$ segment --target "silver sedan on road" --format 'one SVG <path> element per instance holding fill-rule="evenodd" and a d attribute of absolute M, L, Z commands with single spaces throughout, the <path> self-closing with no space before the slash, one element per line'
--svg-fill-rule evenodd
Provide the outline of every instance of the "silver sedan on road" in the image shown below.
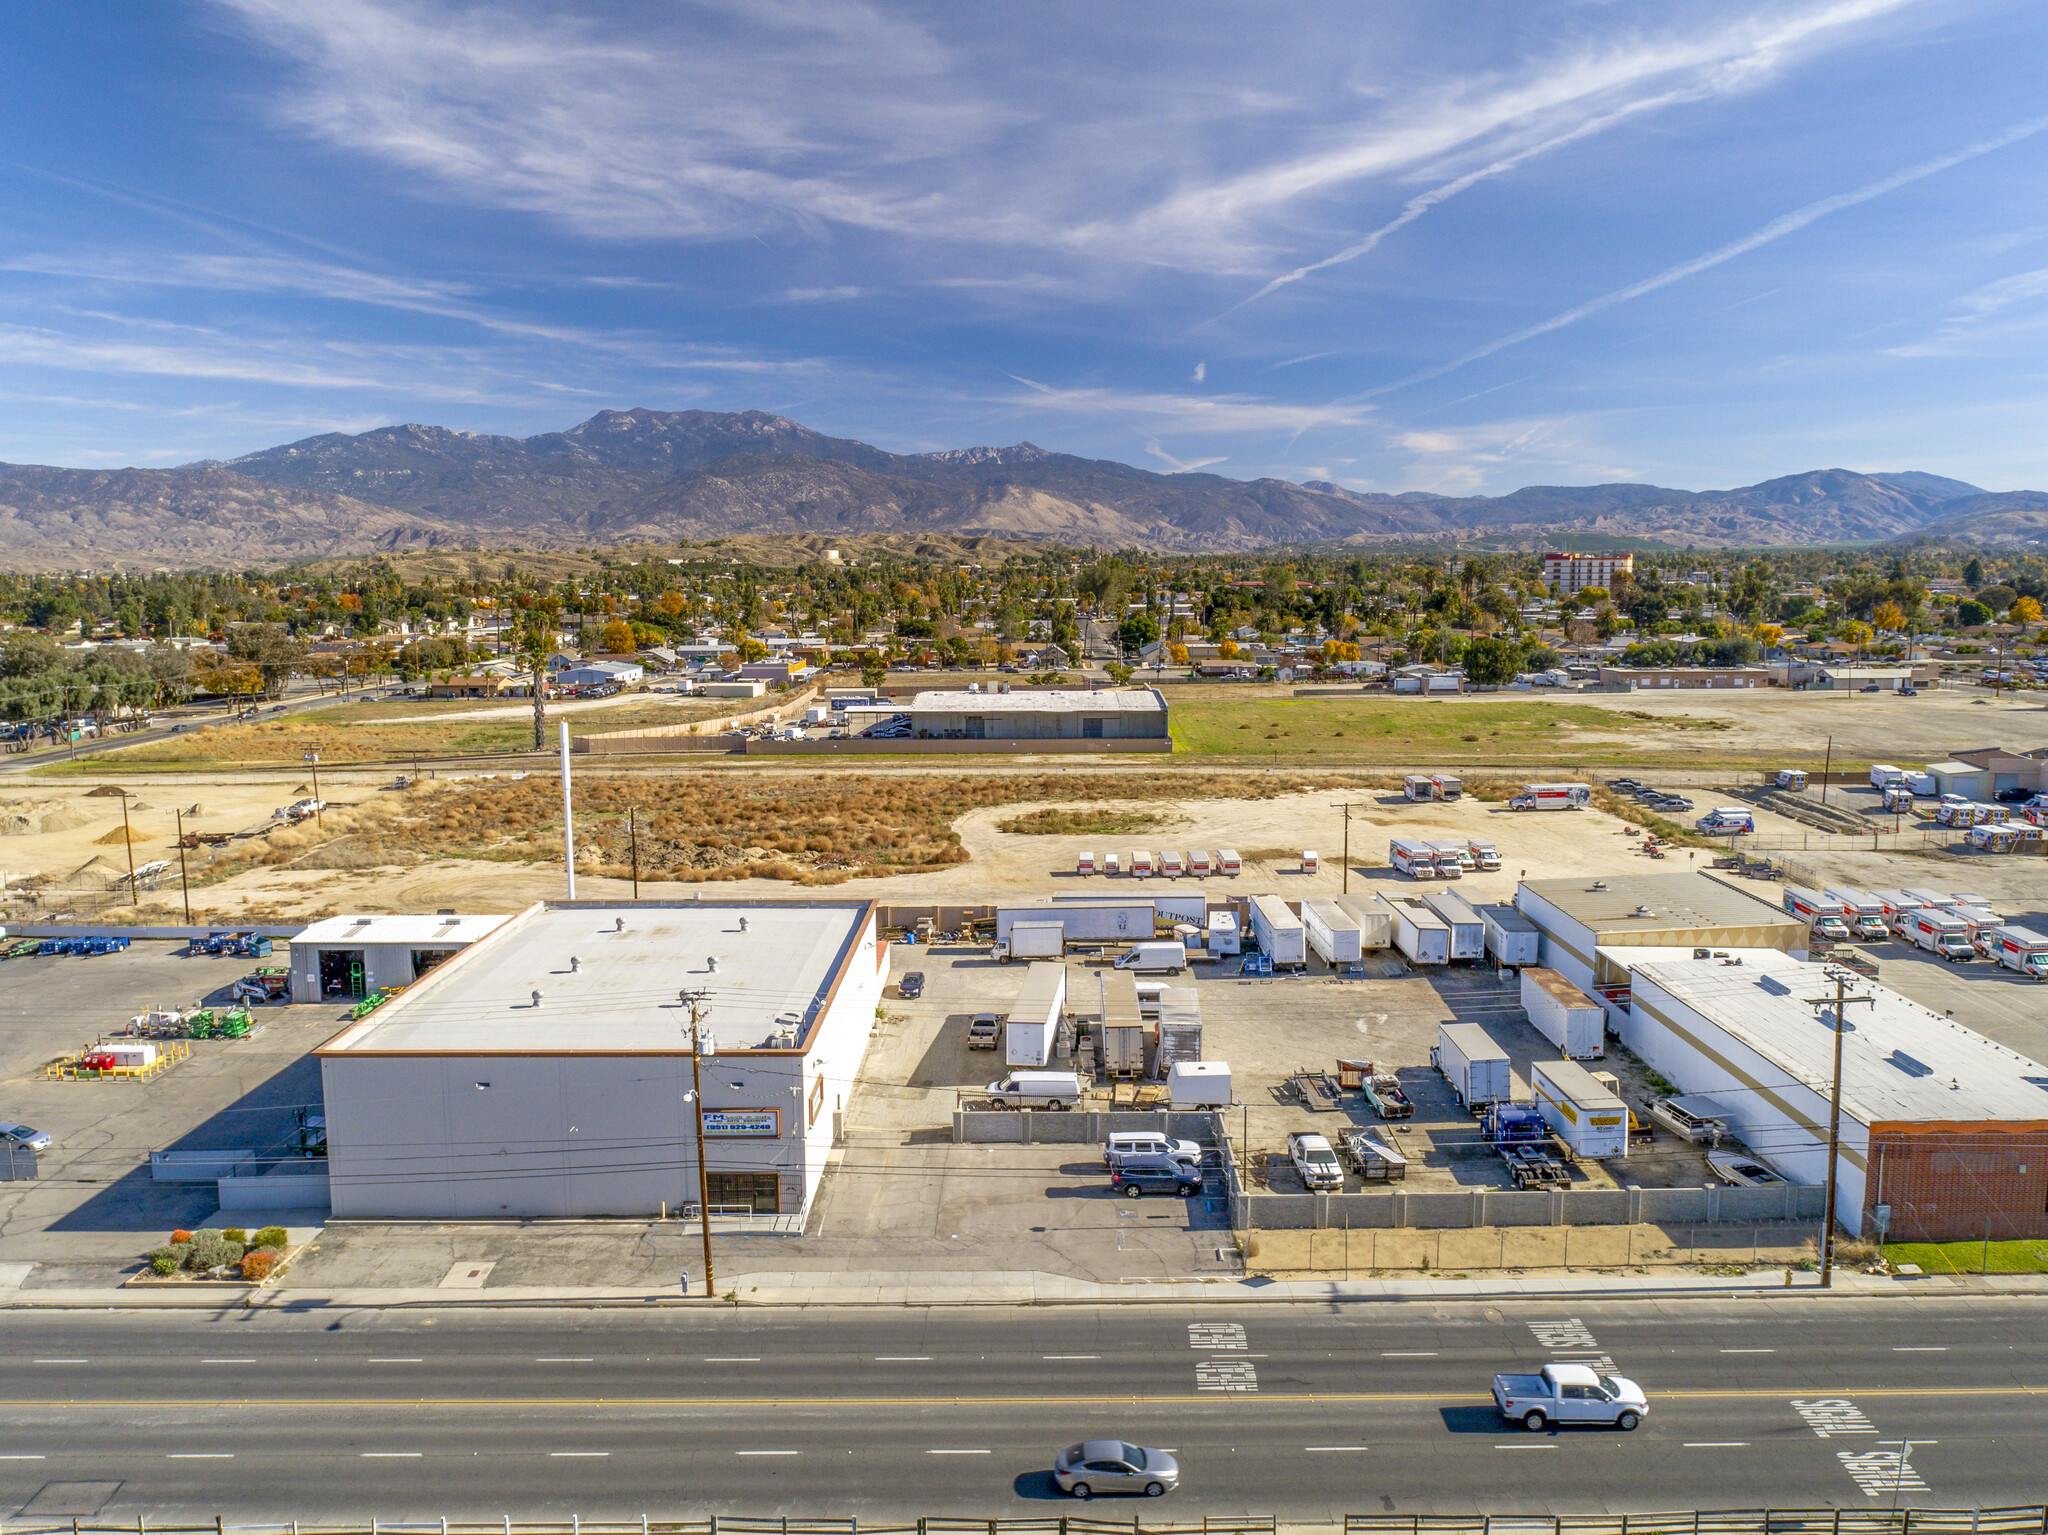
<path fill-rule="evenodd" d="M 1178 1486 L 1179 1468 L 1175 1456 L 1161 1449 L 1146 1449 L 1121 1441 L 1097 1440 L 1070 1445 L 1057 1456 L 1053 1470 L 1054 1481 L 1061 1491 L 1083 1500 L 1098 1494 L 1128 1493 L 1160 1496 Z"/>

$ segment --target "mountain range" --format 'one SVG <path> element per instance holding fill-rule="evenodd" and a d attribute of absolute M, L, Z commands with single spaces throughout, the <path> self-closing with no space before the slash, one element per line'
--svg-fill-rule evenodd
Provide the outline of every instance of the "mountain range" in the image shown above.
<path fill-rule="evenodd" d="M 772 413 L 603 411 L 568 430 L 519 439 L 416 424 L 318 436 L 237 458 L 162 469 L 82 470 L 0 464 L 0 565 L 14 570 L 262 565 L 328 556 L 427 548 L 589 548 L 768 534 L 980 535 L 1168 551 L 1239 551 L 1278 545 L 1477 541 L 1496 548 L 1624 540 L 1629 545 L 1795 545 L 1937 540 L 1996 546 L 2048 538 L 2048 493 L 1991 491 L 1930 474 L 1819 470 L 1725 491 L 1683 491 L 1638 484 L 1525 488 L 1500 497 L 1361 493 L 1325 481 L 1238 480 L 1207 473 L 1162 473 L 1020 445 L 905 455 L 821 433 Z"/>

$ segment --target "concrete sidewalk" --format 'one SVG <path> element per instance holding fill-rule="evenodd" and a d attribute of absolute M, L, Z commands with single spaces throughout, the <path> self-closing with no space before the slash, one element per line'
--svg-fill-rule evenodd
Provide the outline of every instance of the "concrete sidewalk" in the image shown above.
<path fill-rule="evenodd" d="M 501 1306 L 588 1308 L 715 1305 L 729 1294 L 741 1306 L 859 1306 L 932 1307 L 978 1305 L 1221 1305 L 1544 1299 L 1703 1299 L 1784 1295 L 1902 1296 L 1958 1293 L 2048 1294 L 2048 1276 L 2003 1276 L 1906 1280 L 1838 1270 L 1832 1292 L 1821 1292 L 1817 1274 L 1795 1271 L 1788 1288 L 1782 1270 L 1739 1277 L 1692 1275 L 1527 1275 L 1490 1280 L 1429 1278 L 1332 1281 L 1276 1281 L 1241 1279 L 1099 1282 L 1030 1271 L 932 1272 L 751 1272 L 720 1280 L 718 1301 L 667 1287 L 505 1286 L 456 1291 L 440 1288 L 101 1289 L 0 1290 L 0 1310 L 62 1309 L 297 1310 Z"/>

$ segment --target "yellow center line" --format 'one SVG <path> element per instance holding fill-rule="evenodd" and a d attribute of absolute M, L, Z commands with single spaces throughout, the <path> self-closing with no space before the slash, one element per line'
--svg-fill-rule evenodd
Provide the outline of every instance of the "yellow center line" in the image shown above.
<path fill-rule="evenodd" d="M 855 1397 L 779 1396 L 653 1397 L 283 1398 L 267 1395 L 249 1398 L 178 1399 L 8 1398 L 0 1407 L 0 1417 L 13 1408 L 243 1409 L 259 1403 L 266 1408 L 538 1409 L 657 1407 L 717 1410 L 908 1407 L 1068 1407 L 1214 1404 L 1240 1410 L 1261 1404 L 1318 1405 L 1490 1404 L 1492 1397 L 1473 1393 L 1267 1392 L 1251 1394 L 1198 1392 L 1158 1394 L 1134 1393 L 1055 1396 L 904 1395 Z M 1997 1398 L 2048 1395 L 2048 1385 L 2013 1385 L 1901 1387 L 1832 1385 L 1767 1389 L 1713 1388 L 1652 1391 L 1651 1403 L 1688 1400 L 1787 1400 L 1837 1396 Z"/>

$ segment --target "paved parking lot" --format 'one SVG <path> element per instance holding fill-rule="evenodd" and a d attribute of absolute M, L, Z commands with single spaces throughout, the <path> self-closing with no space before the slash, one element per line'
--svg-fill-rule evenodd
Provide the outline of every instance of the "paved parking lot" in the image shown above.
<path fill-rule="evenodd" d="M 36 1263 L 28 1287 L 107 1283 L 113 1266 L 127 1264 L 176 1226 L 195 1224 L 218 1208 L 213 1183 L 155 1183 L 148 1162 L 152 1150 L 249 1148 L 260 1153 L 280 1151 L 296 1133 L 295 1107 L 319 1103 L 319 1071 L 307 1051 L 338 1029 L 337 1008 L 271 1005 L 253 1010 L 262 1031 L 240 1041 L 190 1041 L 190 1057 L 151 1080 L 47 1080 L 42 1073 L 47 1062 L 126 1026 L 130 1017 L 153 1006 L 226 1005 L 230 986 L 258 962 L 243 958 L 188 956 L 182 943 L 139 940 L 127 951 L 98 957 L 43 957 L 5 961 L 0 972 L 0 1118 L 49 1131 L 56 1145 L 38 1158 L 35 1179 L 0 1183 L 0 1257 Z"/>

